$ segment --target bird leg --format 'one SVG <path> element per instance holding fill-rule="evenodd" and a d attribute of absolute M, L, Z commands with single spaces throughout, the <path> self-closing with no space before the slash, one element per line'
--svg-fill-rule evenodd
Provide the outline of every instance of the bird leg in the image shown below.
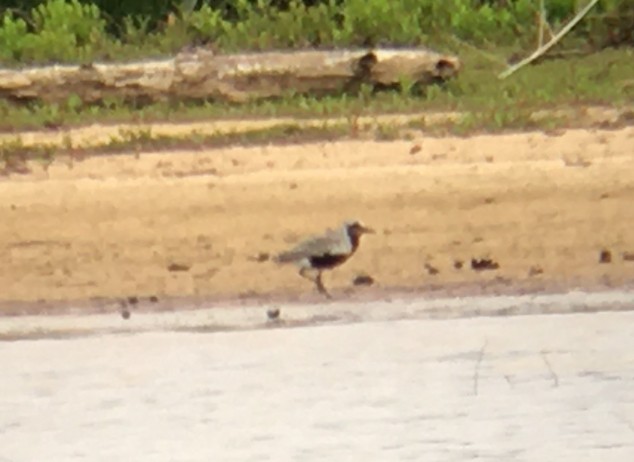
<path fill-rule="evenodd" d="M 303 277 L 312 281 L 316 285 L 318 292 L 324 295 L 328 298 L 332 298 L 328 292 L 323 284 L 322 277 L 322 271 L 318 271 L 317 275 L 314 277 L 312 277 L 308 274 L 309 268 L 300 268 L 299 274 Z"/>
<path fill-rule="evenodd" d="M 317 275 L 315 281 L 318 291 L 324 295 L 328 298 L 331 299 L 332 297 L 328 292 L 323 284 L 322 279 L 322 273 L 320 270 Z"/>

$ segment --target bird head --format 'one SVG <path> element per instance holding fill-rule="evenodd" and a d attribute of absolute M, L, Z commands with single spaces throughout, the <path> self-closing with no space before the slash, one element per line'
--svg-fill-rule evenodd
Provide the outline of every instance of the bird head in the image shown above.
<path fill-rule="evenodd" d="M 375 232 L 374 230 L 364 225 L 360 222 L 355 220 L 350 220 L 345 223 L 345 226 L 348 233 L 351 236 L 359 237 L 363 234 L 374 234 Z"/>

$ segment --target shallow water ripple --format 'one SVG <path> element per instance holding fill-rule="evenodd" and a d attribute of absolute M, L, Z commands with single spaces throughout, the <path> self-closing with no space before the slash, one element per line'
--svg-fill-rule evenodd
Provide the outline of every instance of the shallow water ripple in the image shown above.
<path fill-rule="evenodd" d="M 0 343 L 0 363 L 4 369 L 0 387 L 0 461 L 27 462 L 42 460 L 67 461 L 287 461 L 363 460 L 404 461 L 526 460 L 634 461 L 634 312 L 603 313 L 438 320 L 411 320 L 210 333 L 162 332 Z"/>

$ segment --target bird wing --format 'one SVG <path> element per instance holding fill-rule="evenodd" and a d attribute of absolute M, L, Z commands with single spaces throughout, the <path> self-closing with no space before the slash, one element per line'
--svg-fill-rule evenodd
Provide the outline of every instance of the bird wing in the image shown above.
<path fill-rule="evenodd" d="M 310 256 L 333 255 L 347 255 L 352 249 L 350 241 L 344 229 L 330 229 L 323 235 L 310 238 L 301 242 L 289 251 L 281 253 L 278 257 L 279 262 L 296 260 Z"/>

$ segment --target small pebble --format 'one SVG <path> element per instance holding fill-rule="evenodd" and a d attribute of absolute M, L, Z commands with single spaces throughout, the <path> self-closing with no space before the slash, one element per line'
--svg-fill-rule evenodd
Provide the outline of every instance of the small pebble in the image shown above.
<path fill-rule="evenodd" d="M 371 276 L 367 275 L 357 275 L 353 280 L 353 285 L 358 286 L 369 286 L 375 283 L 374 279 Z"/>
<path fill-rule="evenodd" d="M 280 313 L 280 309 L 278 308 L 272 308 L 267 310 L 267 316 L 269 320 L 275 320 L 279 319 Z"/>

